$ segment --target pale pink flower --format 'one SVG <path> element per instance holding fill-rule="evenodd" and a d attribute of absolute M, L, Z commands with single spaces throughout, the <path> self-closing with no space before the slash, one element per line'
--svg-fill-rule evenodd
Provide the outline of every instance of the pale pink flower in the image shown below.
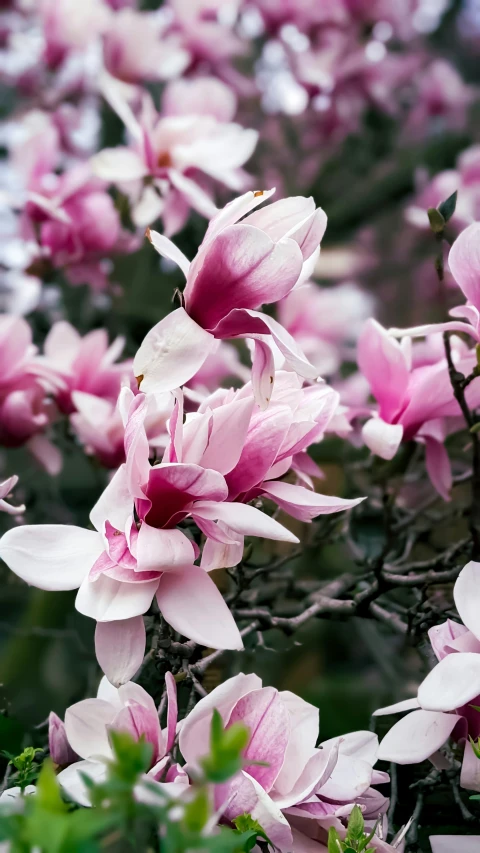
<path fill-rule="evenodd" d="M 137 740 L 141 735 L 152 747 L 151 766 L 144 779 L 152 783 L 161 778 L 166 781 L 159 783 L 167 791 L 172 789 L 179 793 L 189 782 L 180 767 L 171 761 L 169 754 L 175 740 L 177 717 L 176 685 L 171 673 L 167 673 L 165 678 L 168 698 L 167 727 L 162 731 L 156 706 L 149 694 L 136 683 L 128 682 L 117 689 L 104 678 L 100 684 L 96 698 L 83 700 L 67 708 L 65 715 L 64 735 L 69 749 L 80 758 L 58 774 L 58 778 L 62 787 L 75 802 L 85 806 L 90 806 L 88 790 L 83 781 L 82 773 L 100 783 L 107 776 L 107 761 L 113 757 L 109 736 L 110 730 L 127 732 Z M 141 797 L 139 785 L 137 796 Z"/>
<path fill-rule="evenodd" d="M 456 741 L 465 742 L 465 747 L 460 781 L 462 786 L 469 790 L 480 791 L 480 761 L 476 756 L 467 736 L 477 740 L 480 734 L 480 713 L 474 706 L 480 705 L 480 629 L 479 614 L 480 564 L 472 561 L 464 567 L 455 584 L 454 591 L 455 603 L 463 624 L 459 624 L 450 620 L 430 630 L 429 635 L 433 649 L 439 661 L 420 685 L 416 697 L 376 711 L 376 715 L 414 710 L 393 726 L 384 738 L 379 748 L 379 758 L 402 764 L 414 764 L 433 756 L 451 737 Z"/>
<path fill-rule="evenodd" d="M 117 363 L 124 346 L 124 339 L 119 337 L 109 345 L 107 330 L 97 329 L 88 333 L 83 338 L 72 325 L 65 321 L 58 321 L 51 328 L 45 340 L 43 362 L 56 371 L 62 378 L 64 386 L 56 398 L 58 406 L 68 415 L 76 409 L 72 396 L 75 391 L 91 395 L 116 404 L 123 379 L 131 377 L 131 361 L 127 360 Z"/>
<path fill-rule="evenodd" d="M 206 178 L 215 180 L 233 190 L 242 190 L 251 181 L 241 167 L 251 156 L 257 143 L 258 133 L 229 120 L 219 119 L 219 102 L 231 101 L 228 87 L 217 80 L 213 85 L 209 79 L 199 78 L 182 82 L 181 95 L 189 91 L 184 108 L 180 99 L 174 114 L 170 108 L 175 89 L 166 92 L 166 115 L 158 114 L 146 93 L 143 98 L 141 114 L 138 120 L 121 93 L 107 80 L 104 86 L 105 94 L 126 124 L 133 141 L 130 147 L 119 146 L 100 151 L 92 160 L 93 171 L 102 179 L 122 186 L 130 195 L 132 202 L 132 218 L 137 227 L 146 227 L 162 215 L 166 233 L 172 235 L 184 226 L 190 207 L 210 219 L 217 211 L 210 194 L 203 188 Z M 211 105 L 209 96 L 213 87 L 214 93 Z M 219 98 L 218 89 L 224 90 Z"/>
<path fill-rule="evenodd" d="M 181 74 L 190 63 L 190 53 L 182 46 L 180 37 L 174 35 L 166 36 L 164 32 L 166 24 L 159 14 L 143 12 L 130 8 L 123 8 L 112 17 L 109 27 L 104 33 L 103 50 L 105 66 L 110 74 L 127 83 L 137 83 L 147 80 L 166 80 Z"/>
<path fill-rule="evenodd" d="M 445 500 L 449 500 L 448 494 L 451 486 L 451 472 L 449 459 L 444 444 L 450 419 L 454 419 L 461 415 L 460 409 L 454 397 L 448 371 L 448 364 L 443 352 L 438 353 L 435 340 L 433 358 L 416 366 L 413 360 L 411 343 L 407 337 L 398 343 L 377 321 L 370 319 L 365 325 L 359 340 L 357 356 L 359 368 L 370 384 L 371 391 L 378 404 L 378 411 L 363 427 L 363 438 L 370 450 L 385 459 L 391 459 L 396 453 L 401 442 L 413 439 L 425 444 L 427 470 L 433 485 Z M 459 370 L 466 374 L 470 372 L 476 363 L 475 351 L 469 349 L 457 338 L 453 344 L 453 357 Z M 473 405 L 480 391 L 479 383 L 473 381 L 467 391 Z M 441 327 L 433 325 L 425 327 L 425 333 L 436 331 Z"/>
<path fill-rule="evenodd" d="M 215 786 L 215 804 L 229 820 L 247 811 L 258 820 L 274 844 L 284 853 L 298 847 L 292 845 L 292 827 L 304 819 L 313 828 L 326 818 L 326 826 L 338 817 L 348 815 L 356 801 L 362 803 L 374 795 L 382 812 L 388 802 L 370 787 L 372 782 L 384 782 L 389 778 L 372 770 L 376 760 L 377 738 L 372 732 L 358 732 L 328 741 L 316 748 L 319 723 L 318 709 L 288 691 L 278 691 L 271 687 L 264 687 L 257 676 L 240 673 L 222 684 L 201 700 L 180 725 L 179 749 L 186 761 L 186 772 L 194 771 L 200 758 L 208 751 L 208 740 L 213 709 L 219 712 L 226 727 L 235 722 L 243 722 L 251 731 L 250 739 L 244 752 L 245 768 L 230 781 Z M 265 762 L 261 766 L 253 762 Z"/>
<path fill-rule="evenodd" d="M 50 67 L 57 68 L 71 51 L 82 51 L 108 27 L 110 19 L 110 10 L 103 0 L 83 0 L 79 2 L 75 0 L 40 0 L 38 7 L 45 39 L 45 61 Z"/>
<path fill-rule="evenodd" d="M 301 375 L 312 379 L 317 377 L 317 370 L 307 360 L 294 340 L 278 322 L 257 310 L 264 303 L 277 301 L 288 294 L 299 281 L 308 274 L 319 254 L 319 245 L 326 227 L 326 217 L 322 209 L 316 209 L 313 200 L 300 197 L 281 200 L 251 214 L 252 209 L 271 196 L 273 191 L 247 193 L 229 204 L 212 219 L 195 258 L 191 264 L 177 247 L 162 235 L 150 231 L 150 239 L 158 252 L 178 264 L 187 278 L 183 295 L 184 305 L 159 322 L 147 335 L 135 357 L 133 370 L 145 392 L 173 389 L 189 381 L 216 346 L 216 340 L 241 337 L 254 339 L 253 378 L 257 399 L 267 406 L 274 382 L 273 342 L 277 345 L 289 367 Z"/>
<path fill-rule="evenodd" d="M 311 477 L 322 476 L 321 472 L 305 451 L 308 446 L 321 440 L 335 414 L 338 404 L 338 394 L 327 386 L 320 384 L 304 388 L 295 374 L 279 372 L 269 407 L 265 411 L 255 405 L 251 382 L 238 391 L 217 391 L 203 401 L 197 413 L 188 414 L 184 425 L 177 416 L 171 440 L 164 458 L 169 461 L 189 463 L 217 470 L 224 475 L 228 490 L 226 500 L 235 506 L 263 497 L 269 499 L 291 516 L 307 523 L 319 515 L 339 512 L 356 506 L 363 498 L 348 500 L 315 492 Z M 228 522 L 235 519 L 235 513 L 228 505 L 208 508 L 204 503 L 202 514 L 196 517 L 197 523 L 207 536 L 201 564 L 207 570 L 238 565 L 243 555 L 244 535 Z M 297 475 L 297 480 L 307 486 L 281 481 L 290 469 Z"/>

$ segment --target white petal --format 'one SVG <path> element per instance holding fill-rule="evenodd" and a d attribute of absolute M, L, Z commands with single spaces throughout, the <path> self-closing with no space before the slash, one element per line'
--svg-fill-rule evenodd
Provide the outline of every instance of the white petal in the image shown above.
<path fill-rule="evenodd" d="M 417 710 L 405 716 L 392 727 L 380 744 L 378 755 L 379 760 L 392 761 L 399 764 L 414 764 L 425 760 L 442 746 L 448 739 L 452 731 L 461 719 L 457 715 L 425 710 Z"/>
<path fill-rule="evenodd" d="M 174 262 L 182 271 L 186 278 L 188 274 L 190 263 L 183 253 L 170 239 L 155 231 L 148 229 L 147 236 L 156 251 L 163 257 Z"/>
<path fill-rule="evenodd" d="M 403 434 L 403 426 L 400 424 L 388 424 L 380 418 L 372 418 L 363 425 L 362 432 L 362 436 L 365 444 L 373 453 L 386 460 L 391 460 L 395 455 L 401 442 Z"/>
<path fill-rule="evenodd" d="M 427 676 L 418 689 L 418 698 L 422 708 L 435 711 L 450 711 L 461 707 L 471 701 L 480 694 L 480 655 L 471 652 L 449 654 L 439 662 Z"/>
<path fill-rule="evenodd" d="M 134 371 L 142 391 L 147 393 L 173 390 L 187 382 L 200 368 L 212 349 L 215 341 L 214 337 L 192 320 L 183 308 L 178 308 L 158 323 L 146 336 L 136 354 L 133 365 Z"/>
<path fill-rule="evenodd" d="M 128 583 L 114 580 L 102 574 L 94 583 L 85 578 L 77 594 L 75 606 L 80 613 L 100 621 L 112 621 L 128 619 L 134 616 L 141 615 L 147 611 L 158 587 L 158 580 Z"/>
<path fill-rule="evenodd" d="M 381 716 L 398 713 L 405 711 L 413 710 L 419 708 L 420 704 L 417 697 L 412 697 L 414 698 L 404 700 L 394 704 L 378 709 L 373 712 L 373 716 Z"/>
<path fill-rule="evenodd" d="M 12 571 L 29 584 L 45 590 L 70 590 L 79 587 L 93 565 L 104 549 L 102 537 L 94 531 L 67 525 L 28 525 L 16 527 L 6 532 L 0 541 L 0 555 Z"/>
<path fill-rule="evenodd" d="M 193 506 L 192 515 L 211 520 L 219 520 L 225 523 L 234 531 L 240 534 L 264 537 L 275 540 L 298 543 L 298 538 L 274 519 L 251 505 L 232 502 L 197 501 Z"/>
<path fill-rule="evenodd" d="M 96 154 L 90 161 L 93 173 L 98 177 L 109 182 L 114 182 L 136 180 L 142 178 L 148 174 L 148 169 L 140 156 L 134 150 L 120 146 L 115 148 L 110 148 L 104 149 Z"/>
<path fill-rule="evenodd" d="M 480 640 L 480 563 L 471 561 L 463 568 L 458 577 L 454 587 L 454 599 L 459 614 L 465 626 Z"/>
<path fill-rule="evenodd" d="M 61 786 L 72 800 L 78 804 L 88 808 L 91 804 L 87 787 L 82 778 L 82 774 L 84 774 L 98 783 L 105 781 L 107 774 L 107 766 L 102 762 L 90 760 L 82 760 L 71 765 L 60 772 L 57 777 Z"/>

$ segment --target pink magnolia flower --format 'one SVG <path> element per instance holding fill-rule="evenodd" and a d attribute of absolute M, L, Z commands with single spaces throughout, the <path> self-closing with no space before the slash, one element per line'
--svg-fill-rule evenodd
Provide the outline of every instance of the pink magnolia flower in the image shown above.
<path fill-rule="evenodd" d="M 299 344 L 309 360 L 318 368 L 321 376 L 334 374 L 345 360 L 352 360 L 353 353 L 349 352 L 348 345 L 355 342 L 363 324 L 372 313 L 373 299 L 353 283 L 344 283 L 331 288 L 320 288 L 311 282 L 295 289 L 277 304 L 278 319 Z"/>
<path fill-rule="evenodd" d="M 210 219 L 217 211 L 210 195 L 203 187 L 205 176 L 237 191 L 243 189 L 249 179 L 241 168 L 251 156 L 256 146 L 258 136 L 257 131 L 246 129 L 218 114 L 218 93 L 209 104 L 212 88 L 225 90 L 222 99 L 232 101 L 229 88 L 216 80 L 214 85 L 209 79 L 199 78 L 181 83 L 182 100 L 176 98 L 177 83 L 171 84 L 173 91 L 167 87 L 165 96 L 166 114 L 157 113 L 150 99 L 145 94 L 139 121 L 134 115 L 130 107 L 119 92 L 107 81 L 103 90 L 127 126 L 133 141 L 132 146 L 103 149 L 92 159 L 94 173 L 104 180 L 121 185 L 131 195 L 133 220 L 138 227 L 146 227 L 162 215 L 166 233 L 172 235 L 184 226 L 190 207 Z M 176 102 L 175 113 L 170 109 L 173 98 Z M 151 179 L 145 186 L 145 178 Z M 185 90 L 188 95 L 183 102 Z"/>
<path fill-rule="evenodd" d="M 306 452 L 306 448 L 322 438 L 338 407 L 338 394 L 327 386 L 318 384 L 304 389 L 296 374 L 279 372 L 268 410 L 261 410 L 254 402 L 251 382 L 238 391 L 217 391 L 203 401 L 197 413 L 188 414 L 184 425 L 177 416 L 170 444 L 166 450 L 165 459 L 213 468 L 224 475 L 228 490 L 227 501 L 236 506 L 263 497 L 268 498 L 293 517 L 308 523 L 320 514 L 328 514 L 352 508 L 363 498 L 350 500 L 319 494 L 314 491 L 311 476 L 321 476 L 321 472 Z M 207 569 L 238 565 L 242 557 L 244 536 L 228 522 L 234 515 L 229 505 L 208 509 L 204 503 L 203 513 L 196 521 L 207 537 L 200 565 Z M 284 482 L 280 479 L 290 470 L 297 474 L 297 478 L 308 486 Z"/>
<path fill-rule="evenodd" d="M 131 8 L 123 8 L 113 16 L 103 38 L 103 52 L 105 66 L 110 74 L 127 83 L 137 83 L 147 80 L 166 80 L 181 74 L 190 63 L 190 54 L 182 45 L 179 36 L 165 36 L 166 23 L 158 13 L 140 12 Z"/>
<path fill-rule="evenodd" d="M 468 790 L 480 791 L 480 761 L 476 756 L 468 737 L 472 737 L 476 741 L 480 734 L 480 713 L 474 706 L 480 705 L 480 628 L 479 615 L 480 563 L 470 562 L 464 567 L 455 584 L 454 591 L 455 603 L 463 624 L 456 623 L 450 620 L 430 630 L 429 635 L 432 647 L 439 661 L 419 686 L 417 696 L 376 711 L 376 715 L 413 710 L 393 726 L 384 738 L 379 748 L 379 758 L 402 764 L 415 764 L 434 756 L 451 736 L 455 741 L 465 742 L 465 747 L 460 781 L 462 786 Z"/>
<path fill-rule="evenodd" d="M 18 475 L 13 475 L 0 483 L 0 511 L 4 512 L 11 515 L 19 515 L 25 511 L 25 505 L 15 506 L 9 503 L 6 499 L 11 497 L 11 492 L 18 482 Z"/>
<path fill-rule="evenodd" d="M 40 457 L 44 456 L 43 461 L 48 471 L 49 463 L 58 474 L 58 453 L 40 433 L 44 432 L 54 416 L 51 399 L 62 388 L 62 381 L 56 372 L 43 363 L 32 341 L 32 333 L 29 325 L 23 318 L 3 315 L 0 320 L 0 442 L 8 447 L 19 447 L 27 443 L 33 454 Z"/>
<path fill-rule="evenodd" d="M 195 565 L 199 549 L 177 525 L 190 516 L 202 527 L 212 519 L 225 521 L 236 535 L 258 535 L 283 541 L 298 542 L 297 538 L 276 521 L 252 506 L 227 501 L 228 489 L 224 476 L 216 469 L 191 463 L 164 462 L 150 467 L 148 439 L 144 428 L 150 402 L 142 393 L 135 398 L 129 389 L 124 389 L 121 407 L 126 421 L 125 438 L 126 462 L 118 470 L 90 514 L 95 531 L 64 525 L 25 526 L 8 531 L 0 541 L 0 554 L 12 570 L 26 581 L 40 588 L 55 590 L 79 588 L 76 600 L 76 609 L 100 622 L 121 621 L 144 614 L 155 595 L 166 621 L 183 634 L 206 646 L 225 648 L 243 648 L 236 624 L 223 598 L 206 570 Z M 119 625 L 119 643 L 124 626 Z"/>
<path fill-rule="evenodd" d="M 42 23 L 45 41 L 45 60 L 50 67 L 55 68 L 60 65 L 68 54 L 72 51 L 81 51 L 86 49 L 90 43 L 106 29 L 110 20 L 110 10 L 103 0 L 85 0 L 79 4 L 76 0 L 42 0 L 38 5 L 38 9 Z"/>
<path fill-rule="evenodd" d="M 82 778 L 83 773 L 98 782 L 106 778 L 107 768 L 106 763 L 113 755 L 110 744 L 109 734 L 110 730 L 127 732 L 137 740 L 141 735 L 152 747 L 151 767 L 145 777 L 151 783 L 163 777 L 168 787 L 172 784 L 179 790 L 188 783 L 185 774 L 179 766 L 171 762 L 169 754 L 175 740 L 177 717 L 176 685 L 171 672 L 165 676 L 168 697 L 167 726 L 165 730 L 161 729 L 157 708 L 149 694 L 136 683 L 130 682 L 115 689 L 104 677 L 100 684 L 96 698 L 83 700 L 67 708 L 65 715 L 64 733 L 67 743 L 64 757 L 73 753 L 79 759 L 59 773 L 58 778 L 61 785 L 74 801 L 85 806 L 90 805 L 87 789 Z"/>
<path fill-rule="evenodd" d="M 326 827 L 334 821 L 336 815 L 347 816 L 355 802 L 369 796 L 371 782 L 376 777 L 372 768 L 376 758 L 376 736 L 368 732 L 359 732 L 329 741 L 316 748 L 319 721 L 318 709 L 288 691 L 278 691 L 271 687 L 263 687 L 259 677 L 241 673 L 225 682 L 201 700 L 181 724 L 179 740 L 180 751 L 185 759 L 187 773 L 193 770 L 207 750 L 211 720 L 214 707 L 221 714 L 225 727 L 241 720 L 250 730 L 250 739 L 244 753 L 245 768 L 237 776 L 225 783 L 215 786 L 214 801 L 226 819 L 231 820 L 246 811 L 258 820 L 274 844 L 284 853 L 298 848 L 292 838 L 292 825 L 295 833 L 298 813 L 312 826 L 327 817 Z M 377 794 L 383 811 L 387 802 Z M 377 781 L 388 779 L 384 773 Z M 253 762 L 265 762 L 261 766 Z"/>
<path fill-rule="evenodd" d="M 272 390 L 275 372 L 271 344 L 275 343 L 291 368 L 304 377 L 316 378 L 318 372 L 306 359 L 294 340 L 278 322 L 257 310 L 263 303 L 277 301 L 289 293 L 315 261 L 326 225 L 326 216 L 321 209 L 316 210 L 313 199 L 297 198 L 284 199 L 253 213 L 249 212 L 274 192 L 249 192 L 229 204 L 212 219 L 195 259 L 190 263 L 175 245 L 162 235 L 150 231 L 150 239 L 158 252 L 178 264 L 186 276 L 186 286 L 183 294 L 184 304 L 158 323 L 147 335 L 135 357 L 134 370 L 141 388 L 146 392 L 172 389 L 186 383 L 199 369 L 219 339 L 242 337 L 254 338 L 253 379 L 257 399 L 267 404 Z M 249 214 L 239 223 L 239 218 Z"/>
<path fill-rule="evenodd" d="M 106 191 L 106 185 L 97 178 L 93 178 L 88 164 L 80 164 L 60 176 L 50 175 L 49 189 L 38 192 L 32 190 L 28 194 L 28 202 L 23 212 L 24 237 L 34 239 L 38 235 L 40 258 L 47 259 L 53 266 L 66 268 L 66 276 L 72 284 L 89 283 L 96 291 L 105 288 L 108 277 L 108 265 L 104 264 L 105 256 L 133 245 L 132 240 L 122 232 L 119 215 L 111 198 Z"/>
<path fill-rule="evenodd" d="M 64 413 L 69 414 L 76 410 L 72 395 L 76 392 L 82 392 L 116 404 L 123 379 L 131 376 L 131 360 L 116 363 L 124 347 L 124 338 L 118 337 L 110 346 L 106 329 L 96 329 L 82 337 L 72 325 L 65 321 L 58 321 L 51 328 L 45 340 L 43 361 L 58 373 L 62 378 L 64 386 L 57 396 L 57 403 Z"/>
<path fill-rule="evenodd" d="M 425 444 L 427 470 L 433 485 L 446 501 L 451 485 L 451 469 L 444 443 L 448 422 L 444 419 L 458 417 L 461 413 L 453 394 L 448 372 L 447 360 L 443 353 L 439 353 L 434 342 L 433 357 L 425 363 L 415 364 L 415 349 L 412 354 L 409 338 L 398 342 L 376 321 L 371 318 L 365 325 L 359 340 L 357 356 L 359 368 L 370 384 L 371 391 L 378 404 L 378 413 L 364 424 L 362 434 L 366 445 L 375 453 L 385 459 L 393 458 L 401 442 L 413 439 Z M 458 370 L 469 374 L 476 362 L 476 356 L 457 338 L 453 346 L 453 355 Z M 480 390 L 478 382 L 472 382 L 468 391 L 471 403 L 475 401 Z M 425 333 L 438 330 L 438 325 L 425 327 Z"/>

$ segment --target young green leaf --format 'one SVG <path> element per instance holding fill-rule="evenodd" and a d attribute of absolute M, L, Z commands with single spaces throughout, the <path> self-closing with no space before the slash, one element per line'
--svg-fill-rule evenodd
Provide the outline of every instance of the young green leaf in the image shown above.
<path fill-rule="evenodd" d="M 347 842 L 358 841 L 364 836 L 364 821 L 363 814 L 359 806 L 355 805 L 352 810 L 349 817 L 347 829 Z"/>
<path fill-rule="evenodd" d="M 448 222 L 455 212 L 457 200 L 457 190 L 445 200 L 439 204 L 437 209 L 442 216 L 446 223 Z"/>

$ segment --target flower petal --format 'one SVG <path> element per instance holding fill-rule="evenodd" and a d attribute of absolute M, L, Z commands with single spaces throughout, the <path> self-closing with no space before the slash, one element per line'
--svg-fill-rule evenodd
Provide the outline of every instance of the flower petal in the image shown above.
<path fill-rule="evenodd" d="M 133 150 L 126 147 L 119 146 L 114 148 L 105 148 L 92 157 L 91 164 L 93 173 L 98 177 L 108 182 L 121 182 L 141 179 L 148 174 L 148 168 L 140 156 Z"/>
<path fill-rule="evenodd" d="M 377 418 L 372 418 L 365 423 L 362 429 L 362 438 L 367 447 L 375 454 L 381 458 L 387 460 L 391 460 L 395 455 L 401 442 L 403 435 L 403 426 L 400 424 L 389 424 L 379 417 Z"/>
<path fill-rule="evenodd" d="M 167 711 L 167 729 L 166 752 L 170 751 L 175 741 L 178 712 L 177 692 L 176 683 L 172 673 L 168 671 L 165 675 L 165 682 L 167 693 L 167 700 L 168 704 Z"/>
<path fill-rule="evenodd" d="M 146 635 L 143 616 L 136 616 L 126 620 L 97 623 L 95 634 L 95 651 L 98 662 L 103 671 L 111 683 L 117 687 L 129 681 L 141 666 L 145 652 Z"/>
<path fill-rule="evenodd" d="M 420 685 L 418 691 L 418 697 L 421 707 L 427 710 L 438 711 L 450 711 L 460 708 L 468 703 L 480 694 L 480 655 L 472 652 L 461 652 L 448 655 L 435 666 Z"/>
<path fill-rule="evenodd" d="M 65 730 L 70 745 L 81 758 L 89 758 L 93 757 L 110 758 L 112 754 L 108 734 L 108 729 L 117 713 L 117 709 L 112 705 L 104 700 L 96 698 L 88 698 L 68 707 L 65 713 Z"/>
<path fill-rule="evenodd" d="M 280 481 L 267 481 L 262 486 L 262 492 L 273 500 L 291 516 L 305 522 L 309 522 L 314 518 L 320 515 L 338 512 L 353 508 L 366 498 L 344 499 L 328 495 L 322 495 L 303 487 Z"/>
<path fill-rule="evenodd" d="M 213 648 L 226 649 L 243 649 L 243 643 L 237 625 L 220 592 L 208 573 L 193 565 L 178 571 L 164 573 L 160 580 L 157 595 L 158 604 L 164 618 L 176 631 L 202 645 Z"/>
<path fill-rule="evenodd" d="M 176 245 L 169 239 L 163 235 L 151 229 L 147 229 L 146 235 L 157 252 L 163 257 L 175 263 L 182 271 L 186 278 L 188 274 L 190 263 L 186 257 Z"/>
<path fill-rule="evenodd" d="M 97 783 L 100 784 L 106 780 L 108 769 L 106 763 L 92 760 L 82 760 L 71 765 L 60 772 L 57 777 L 59 783 L 68 796 L 72 800 L 81 806 L 88 807 L 92 806 L 89 794 L 89 789 L 83 780 L 83 774 Z"/>
<path fill-rule="evenodd" d="M 447 741 L 460 718 L 454 714 L 450 714 L 420 709 L 405 716 L 393 726 L 383 739 L 380 745 L 378 755 L 379 760 L 391 761 L 400 764 L 415 764 L 425 760 L 442 746 Z"/>
<path fill-rule="evenodd" d="M 244 770 L 259 782 L 265 791 L 270 791 L 283 765 L 290 732 L 290 721 L 288 712 L 277 690 L 271 687 L 265 687 L 241 697 L 231 712 L 227 727 L 236 722 L 242 722 L 249 730 L 249 742 L 243 754 L 245 765 Z M 257 766 L 249 762 L 265 762 L 268 766 Z"/>
<path fill-rule="evenodd" d="M 253 391 L 255 399 L 261 410 L 265 410 L 271 398 L 275 374 L 275 363 L 273 353 L 271 347 L 263 341 L 256 339 L 254 342 L 254 353 L 252 363 L 252 374 L 251 378 Z"/>
<path fill-rule="evenodd" d="M 172 390 L 186 383 L 200 368 L 212 349 L 214 342 L 214 337 L 191 319 L 183 308 L 178 308 L 158 323 L 148 332 L 134 358 L 133 369 L 142 390 L 148 393 Z"/>
<path fill-rule="evenodd" d="M 29 584 L 45 590 L 70 590 L 78 588 L 104 549 L 102 538 L 98 532 L 67 525 L 26 525 L 14 528 L 6 532 L 0 541 L 0 556 L 7 564 L 12 571 Z"/>
<path fill-rule="evenodd" d="M 480 640 L 480 563 L 471 560 L 462 570 L 454 586 L 454 599 L 459 614 L 465 626 Z"/>
<path fill-rule="evenodd" d="M 212 501 L 198 501 L 193 505 L 192 515 L 211 520 L 218 520 L 228 525 L 233 531 L 244 535 L 259 536 L 275 540 L 297 543 L 298 538 L 275 520 L 254 507 L 247 504 L 228 502 L 219 503 Z"/>
<path fill-rule="evenodd" d="M 143 521 L 139 531 L 137 543 L 137 561 L 138 571 L 166 571 L 193 564 L 195 558 L 195 551 L 191 540 L 179 529 L 160 529 L 152 527 Z"/>
<path fill-rule="evenodd" d="M 159 580 L 133 583 L 120 581 L 101 575 L 94 583 L 90 582 L 88 578 L 84 580 L 78 591 L 75 604 L 76 609 L 82 614 L 100 621 L 118 621 L 141 615 L 147 611 L 158 587 Z"/>
<path fill-rule="evenodd" d="M 474 222 L 461 232 L 451 247 L 448 258 L 448 263 L 453 276 L 466 297 L 476 308 L 480 308 L 480 222 Z"/>

